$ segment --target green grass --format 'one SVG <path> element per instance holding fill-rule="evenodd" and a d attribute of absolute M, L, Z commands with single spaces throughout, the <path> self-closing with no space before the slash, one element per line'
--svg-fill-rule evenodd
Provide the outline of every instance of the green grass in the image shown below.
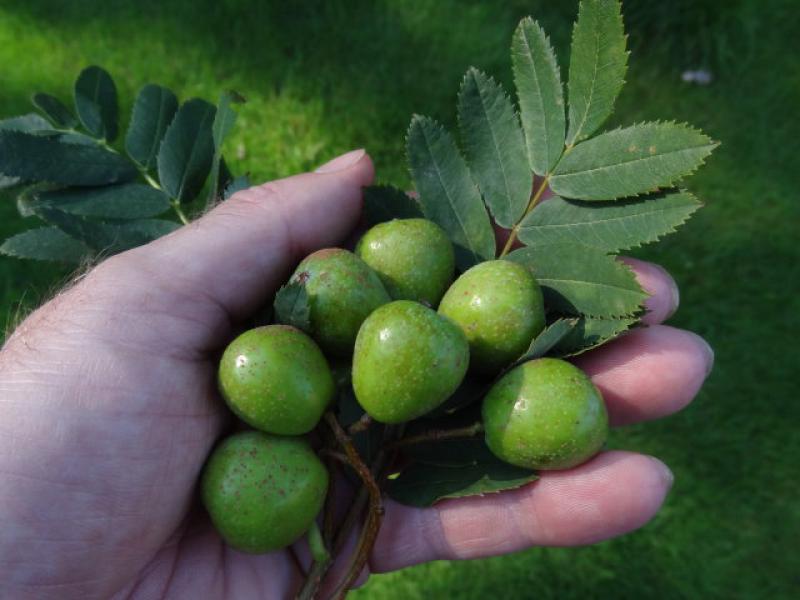
<path fill-rule="evenodd" d="M 797 186 L 800 163 L 800 57 L 795 49 L 800 20 L 793 0 L 716 2 L 679 0 L 657 3 L 630 0 L 625 6 L 633 53 L 627 86 L 620 99 L 617 123 L 662 117 L 690 121 L 723 143 L 690 186 L 708 205 L 679 234 L 637 255 L 661 262 L 672 271 L 682 288 L 682 307 L 672 322 L 705 335 L 718 353 L 715 372 L 692 407 L 672 418 L 615 432 L 610 445 L 659 455 L 673 468 L 677 481 L 664 509 L 648 527 L 623 538 L 584 549 L 534 549 L 511 556 L 467 563 L 435 563 L 372 579 L 354 598 L 413 600 L 417 598 L 787 598 L 800 596 L 798 479 L 800 398 L 795 347 L 800 301 L 797 237 L 800 212 Z M 0 115 L 27 112 L 27 96 L 40 89 L 68 97 L 74 75 L 88 63 L 100 63 L 117 78 L 126 115 L 135 90 L 149 80 L 170 86 L 185 98 L 198 95 L 214 100 L 222 89 L 235 88 L 248 97 L 228 149 L 235 172 L 250 171 L 258 181 L 311 167 L 349 148 L 366 146 L 376 159 L 380 180 L 408 185 L 403 156 L 403 135 L 412 112 L 428 113 L 452 125 L 458 82 L 469 64 L 482 67 L 510 85 L 509 39 L 518 18 L 532 12 L 553 35 L 564 69 L 574 3 L 423 0 L 260 2 L 253 0 L 205 0 L 162 2 L 6 0 L 0 4 Z M 0 258 L 1 309 L 11 322 L 20 305 L 33 305 L 69 274 L 58 268 Z M 681 69 L 708 65 L 717 76 L 712 86 L 695 87 L 680 82 Z M 10 201 L 0 204 L 0 236 L 27 227 Z"/>

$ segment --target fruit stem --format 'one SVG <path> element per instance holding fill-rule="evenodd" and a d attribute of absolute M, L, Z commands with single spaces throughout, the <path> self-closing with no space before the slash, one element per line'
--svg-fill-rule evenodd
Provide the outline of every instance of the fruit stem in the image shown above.
<path fill-rule="evenodd" d="M 358 433 L 365 431 L 370 427 L 373 422 L 372 418 L 365 412 L 360 418 L 349 426 L 347 430 L 348 435 L 352 436 Z"/>
<path fill-rule="evenodd" d="M 318 524 L 315 519 L 312 524 L 307 533 L 307 539 L 312 556 L 315 562 L 322 563 L 330 561 L 330 554 L 325 544 Z"/>
<path fill-rule="evenodd" d="M 395 448 L 400 448 L 404 446 L 417 444 L 432 441 L 436 441 L 448 439 L 468 438 L 476 436 L 484 430 L 482 422 L 477 422 L 472 425 L 460 428 L 440 430 L 431 430 L 415 435 L 400 439 L 391 444 L 390 447 Z"/>
<path fill-rule="evenodd" d="M 382 501 L 381 492 L 372 471 L 363 461 L 354 446 L 350 438 L 341 426 L 333 413 L 327 412 L 324 418 L 345 454 L 349 463 L 355 470 L 361 479 L 367 492 L 369 501 L 369 510 L 367 519 L 361 531 L 355 552 L 351 559 L 349 568 L 345 576 L 338 585 L 331 596 L 337 599 L 344 598 L 350 588 L 355 582 L 366 564 L 379 531 L 384 510 Z M 339 532 L 340 539 L 345 530 Z M 337 546 L 340 541 L 337 537 Z"/>
<path fill-rule="evenodd" d="M 498 258 L 502 258 L 508 254 L 517 238 L 519 231 L 520 225 L 524 219 L 535 207 L 539 202 L 544 192 L 547 188 L 549 182 L 550 174 L 547 174 L 542 181 L 540 185 L 533 195 L 522 217 L 512 228 L 508 238 Z"/>

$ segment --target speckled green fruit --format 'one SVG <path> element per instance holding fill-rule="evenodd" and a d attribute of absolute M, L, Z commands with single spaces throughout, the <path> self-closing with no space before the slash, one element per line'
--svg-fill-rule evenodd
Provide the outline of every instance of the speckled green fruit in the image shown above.
<path fill-rule="evenodd" d="M 460 276 L 447 291 L 439 306 L 439 313 L 448 317 L 462 328 L 470 344 L 471 367 L 478 372 L 486 374 L 495 374 L 521 356 L 532 340 L 545 327 L 545 318 L 542 291 L 529 271 L 523 265 L 505 260 L 481 262 Z"/>
<path fill-rule="evenodd" d="M 379 276 L 390 296 L 396 300 L 402 299 L 415 300 L 435 308 L 453 279 L 454 273 L 454 253 L 452 244 L 443 230 L 433 222 L 423 218 L 393 220 L 375 225 L 360 240 L 355 251 Z"/>
<path fill-rule="evenodd" d="M 366 412 L 376 420 L 385 423 L 400 423 L 426 414 L 444 402 L 456 389 L 465 375 L 469 360 L 468 344 L 461 330 L 446 318 L 417 302 L 402 300 L 382 306 L 368 317 L 359 331 L 354 353 L 352 377 L 356 398 Z"/>
<path fill-rule="evenodd" d="M 358 330 L 365 318 L 376 308 L 390 301 L 389 295 L 375 272 L 354 254 L 344 249 L 332 248 L 316 251 L 300 262 L 290 280 L 304 282 L 309 297 L 311 326 L 311 335 L 327 353 L 343 357 L 348 356 L 352 351 Z"/>
<path fill-rule="evenodd" d="M 207 462 L 201 481 L 201 490 L 203 502 L 217 530 L 229 546 L 248 553 L 264 553 L 284 548 L 298 539 L 309 527 L 322 507 L 327 490 L 329 476 L 324 466 L 303 438 L 274 436 L 260 432 L 250 431 L 229 436 L 215 449 Z"/>
<path fill-rule="evenodd" d="M 300 435 L 314 428 L 335 394 L 335 386 L 329 366 L 321 351 L 311 338 L 294 327 L 282 325 L 270 325 L 249 330 L 237 337 L 226 349 L 219 364 L 218 377 L 220 391 L 227 404 L 243 421 L 260 430 L 281 435 Z"/>
<path fill-rule="evenodd" d="M 521 364 L 502 377 L 487 394 L 482 407 L 486 443 L 495 455 L 510 464 L 533 469 L 567 469 L 582 463 L 598 452 L 605 442 L 608 432 L 607 413 L 601 394 L 583 371 L 562 359 L 542 358 Z"/>

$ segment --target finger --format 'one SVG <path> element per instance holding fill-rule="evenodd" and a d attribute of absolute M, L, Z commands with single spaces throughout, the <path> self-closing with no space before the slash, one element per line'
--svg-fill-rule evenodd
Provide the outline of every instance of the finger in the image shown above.
<path fill-rule="evenodd" d="M 585 464 L 568 471 L 544 472 L 539 480 L 522 488 L 497 494 L 445 501 L 427 509 L 417 509 L 388 502 L 384 524 L 371 559 L 371 572 L 384 572 L 436 559 L 469 559 L 509 553 L 533 546 L 569 546 L 589 544 L 620 535 L 640 527 L 652 518 L 661 505 L 672 483 L 672 474 L 658 459 L 631 453 L 614 451 L 601 454 Z"/>
<path fill-rule="evenodd" d="M 574 358 L 573 362 L 590 376 L 603 395 L 609 414 L 611 425 L 623 425 L 657 418 L 676 412 L 686 406 L 696 395 L 713 366 L 714 356 L 712 349 L 702 338 L 693 333 L 663 325 L 658 325 L 634 330 L 628 334 L 595 350 Z"/>
<path fill-rule="evenodd" d="M 123 269 L 127 278 L 138 272 L 145 281 L 184 300 L 214 303 L 236 319 L 249 315 L 273 293 L 298 260 L 313 250 L 337 244 L 356 225 L 361 209 L 361 188 L 373 181 L 373 165 L 368 155 L 361 149 L 338 157 L 315 171 L 271 182 L 239 192 L 196 221 L 161 239 L 112 259 L 105 272 Z"/>
<path fill-rule="evenodd" d="M 656 264 L 628 257 L 621 257 L 620 260 L 629 266 L 633 270 L 638 282 L 649 296 L 645 302 L 646 313 L 642 319 L 643 323 L 652 325 L 662 323 L 674 314 L 679 305 L 679 290 L 675 281 L 664 268 Z"/>

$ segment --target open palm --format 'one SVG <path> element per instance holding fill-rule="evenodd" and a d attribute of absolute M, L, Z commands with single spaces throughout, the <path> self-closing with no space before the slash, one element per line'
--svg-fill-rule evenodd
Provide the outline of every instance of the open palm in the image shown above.
<path fill-rule="evenodd" d="M 215 360 L 240 323 L 264 305 L 300 258 L 314 249 L 341 243 L 358 222 L 362 186 L 372 182 L 371 159 L 358 150 L 334 160 L 317 171 L 245 190 L 192 224 L 156 242 L 105 261 L 30 316 L 6 341 L 0 360 L 0 598 L 286 598 L 296 591 L 309 558 L 302 544 L 283 552 L 252 557 L 225 547 L 196 503 L 195 485 L 205 458 L 229 420 L 215 386 Z M 527 546 L 587 544 L 627 532 L 647 522 L 659 508 L 672 482 L 668 469 L 652 457 L 610 450 L 572 471 L 545 473 L 537 483 L 498 495 L 442 502 L 430 509 L 413 509 L 388 502 L 385 522 L 369 564 L 372 572 L 386 571 L 433 559 L 477 557 L 514 551 Z M 683 407 L 695 396 L 714 359 L 706 343 L 693 334 L 658 324 L 677 308 L 677 295 L 670 277 L 656 266 L 632 261 L 640 281 L 651 294 L 646 327 L 577 360 L 604 393 L 612 422 L 619 425 L 663 416 Z"/>

